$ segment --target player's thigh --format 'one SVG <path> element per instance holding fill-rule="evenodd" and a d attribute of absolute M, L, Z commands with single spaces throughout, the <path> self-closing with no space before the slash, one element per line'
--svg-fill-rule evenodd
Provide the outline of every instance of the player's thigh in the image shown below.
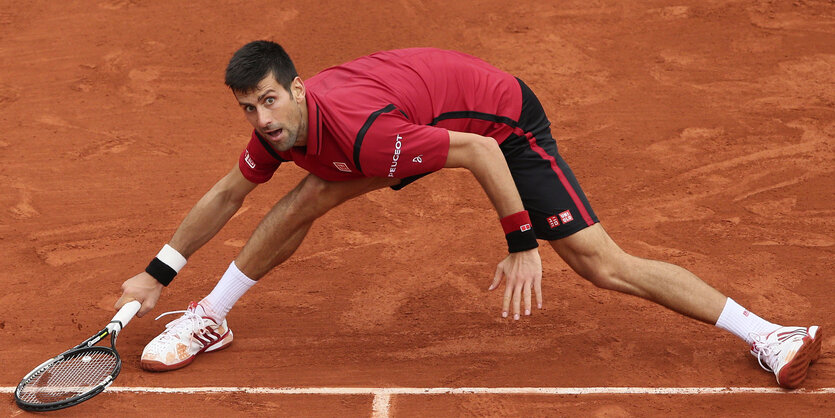
<path fill-rule="evenodd" d="M 296 188 L 295 192 L 296 196 L 296 201 L 301 204 L 308 204 L 326 210 L 336 206 L 350 199 L 374 190 L 395 185 L 400 181 L 398 179 L 382 178 L 366 178 L 344 181 L 326 181 L 312 174 L 308 174 L 300 183 Z"/>

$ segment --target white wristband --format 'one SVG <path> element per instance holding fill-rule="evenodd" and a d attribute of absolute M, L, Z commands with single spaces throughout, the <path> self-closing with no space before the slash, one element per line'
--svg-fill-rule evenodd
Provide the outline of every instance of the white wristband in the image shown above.
<path fill-rule="evenodd" d="M 181 255 L 177 250 L 170 246 L 171 245 L 166 244 L 160 251 L 157 255 L 156 258 L 167 265 L 177 273 L 185 266 L 187 262 L 186 258 Z"/>

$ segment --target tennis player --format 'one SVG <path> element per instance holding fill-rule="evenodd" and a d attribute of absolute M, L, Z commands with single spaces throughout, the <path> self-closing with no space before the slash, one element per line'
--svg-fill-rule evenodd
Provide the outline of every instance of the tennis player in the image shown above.
<path fill-rule="evenodd" d="M 428 174 L 446 168 L 463 167 L 473 173 L 494 206 L 507 241 L 508 255 L 498 264 L 490 289 L 497 289 L 504 279 L 502 317 L 531 315 L 534 295 L 537 308 L 542 308 L 542 270 L 537 239 L 546 241 L 576 273 L 600 287 L 647 299 L 679 313 L 731 332 L 746 342 L 763 367 L 776 375 L 779 385 L 792 388 L 801 384 L 812 361 L 820 354 L 820 327 L 785 327 L 762 319 L 679 266 L 640 258 L 625 253 L 605 232 L 570 168 L 561 157 L 540 101 L 525 83 L 479 59 L 462 53 L 426 48 L 379 52 L 326 70 L 303 82 L 290 58 L 279 44 L 260 40 L 243 46 L 230 60 L 225 78 L 253 132 L 236 165 L 197 202 L 168 242 L 143 272 L 125 281 L 116 308 L 133 299 L 142 302 L 140 316 L 154 308 L 163 287 L 168 285 L 193 253 L 213 237 L 240 208 L 245 197 L 258 185 L 271 179 L 282 163 L 292 162 L 311 173 L 272 207 L 211 293 L 198 302 L 194 302 L 145 347 L 140 364 L 147 370 L 161 371 L 177 369 L 190 364 L 198 354 L 226 348 L 234 339 L 225 317 L 237 300 L 258 280 L 293 254 L 315 220 L 346 200 L 385 186 L 397 190 Z"/>

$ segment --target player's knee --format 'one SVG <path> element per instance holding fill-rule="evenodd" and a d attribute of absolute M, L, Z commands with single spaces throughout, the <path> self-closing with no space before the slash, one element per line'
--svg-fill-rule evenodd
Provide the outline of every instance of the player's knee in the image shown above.
<path fill-rule="evenodd" d="M 598 264 L 590 267 L 579 273 L 584 278 L 594 285 L 599 288 L 610 290 L 620 290 L 622 282 L 618 274 L 616 269 L 609 266 Z"/>
<path fill-rule="evenodd" d="M 610 252 L 604 251 L 600 251 L 581 258 L 572 265 L 574 271 L 594 285 L 599 288 L 610 290 L 622 290 L 626 284 L 626 279 L 627 275 L 624 272 L 625 266 L 622 253 L 617 251 Z"/>
<path fill-rule="evenodd" d="M 333 205 L 329 201 L 330 197 L 327 192 L 328 182 L 325 181 L 313 175 L 308 175 L 291 193 L 293 199 L 290 211 L 292 215 L 300 216 L 305 215 L 316 217 L 330 209 Z"/>
<path fill-rule="evenodd" d="M 311 175 L 307 175 L 303 180 L 299 186 L 298 191 L 297 200 L 309 202 L 315 202 L 325 199 L 328 183 L 317 176 Z"/>

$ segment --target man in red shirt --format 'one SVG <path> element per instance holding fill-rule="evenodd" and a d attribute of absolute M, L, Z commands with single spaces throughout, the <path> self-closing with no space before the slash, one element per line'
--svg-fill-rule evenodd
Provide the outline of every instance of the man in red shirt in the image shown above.
<path fill-rule="evenodd" d="M 172 370 L 189 364 L 198 353 L 226 348 L 234 338 L 224 318 L 234 304 L 262 276 L 287 259 L 297 249 L 315 219 L 346 200 L 385 186 L 399 189 L 425 175 L 447 167 L 464 167 L 473 173 L 496 209 L 508 243 L 508 256 L 498 264 L 490 291 L 504 280 L 503 317 L 531 315 L 533 300 L 542 307 L 541 281 L 542 271 L 537 239 L 545 240 L 577 273 L 599 287 L 642 297 L 692 318 L 723 328 L 745 340 L 763 367 L 775 373 L 780 386 L 797 387 L 805 377 L 810 363 L 820 354 L 820 327 L 783 327 L 756 316 L 679 266 L 631 256 L 618 247 L 604 231 L 569 167 L 560 156 L 545 113 L 533 92 L 520 80 L 472 56 L 456 52 L 424 48 L 380 52 L 325 70 L 303 83 L 287 53 L 276 43 L 256 40 L 237 51 L 227 67 L 226 80 L 254 131 L 236 166 L 196 204 L 172 237 L 144 271 L 125 282 L 116 309 L 131 300 L 142 301 L 141 317 L 155 306 L 163 286 L 168 285 L 190 256 L 217 233 L 241 206 L 245 196 L 259 184 L 269 180 L 282 163 L 291 161 L 311 173 L 271 209 L 211 293 L 188 309 L 144 348 L 141 364 L 146 370 Z"/>

